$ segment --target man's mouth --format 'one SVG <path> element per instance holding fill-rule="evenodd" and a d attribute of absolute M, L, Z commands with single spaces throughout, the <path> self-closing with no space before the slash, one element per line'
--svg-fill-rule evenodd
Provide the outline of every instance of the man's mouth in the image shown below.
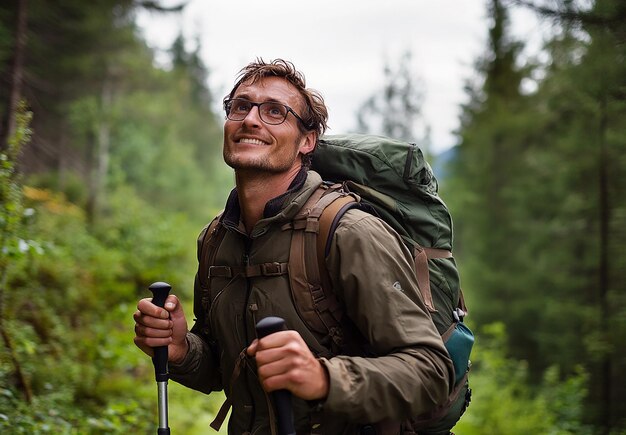
<path fill-rule="evenodd" d="M 252 138 L 241 138 L 236 141 L 237 144 L 245 143 L 255 145 L 267 145 L 265 142 L 258 139 Z"/>

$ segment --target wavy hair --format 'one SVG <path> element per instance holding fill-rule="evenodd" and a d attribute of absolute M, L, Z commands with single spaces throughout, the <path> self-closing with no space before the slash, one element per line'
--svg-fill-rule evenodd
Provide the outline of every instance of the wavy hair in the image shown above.
<path fill-rule="evenodd" d="M 303 132 L 310 131 L 316 131 L 319 138 L 326 131 L 327 127 L 328 112 L 322 96 L 317 90 L 307 88 L 304 75 L 296 69 L 292 62 L 281 59 L 276 59 L 266 63 L 261 57 L 255 60 L 240 70 L 236 83 L 231 91 L 224 99 L 225 101 L 233 97 L 239 86 L 244 82 L 252 84 L 266 77 L 279 77 L 285 79 L 296 88 L 304 100 L 304 112 L 300 115 L 304 122 L 304 125 L 298 124 Z"/>

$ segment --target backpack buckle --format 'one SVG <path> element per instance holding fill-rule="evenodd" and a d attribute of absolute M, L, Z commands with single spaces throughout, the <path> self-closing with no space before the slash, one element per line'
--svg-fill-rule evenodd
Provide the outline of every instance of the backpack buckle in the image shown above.
<path fill-rule="evenodd" d="M 467 313 L 459 308 L 457 308 L 452 311 L 452 312 L 455 322 L 458 322 L 463 321 L 463 320 Z"/>
<path fill-rule="evenodd" d="M 279 276 L 287 273 L 286 263 L 273 262 L 275 263 L 267 263 L 261 264 L 261 271 L 263 276 Z"/>

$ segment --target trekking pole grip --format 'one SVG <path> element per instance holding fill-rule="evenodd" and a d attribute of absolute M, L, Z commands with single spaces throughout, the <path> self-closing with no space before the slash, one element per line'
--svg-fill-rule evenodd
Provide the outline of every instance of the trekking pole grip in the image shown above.
<path fill-rule="evenodd" d="M 292 406 L 292 394 L 287 390 L 277 390 L 271 393 L 276 407 L 278 430 L 278 435 L 295 435 Z M 285 322 L 282 318 L 276 317 L 266 317 L 258 322 L 256 326 L 257 335 L 259 339 L 276 332 L 286 330 Z"/>
<path fill-rule="evenodd" d="M 153 347 L 154 355 L 152 359 L 155 370 L 155 376 L 158 388 L 158 398 L 159 426 L 157 429 L 157 435 L 170 435 L 170 429 L 168 425 L 168 399 L 167 395 L 168 371 L 168 346 Z M 163 308 L 171 288 L 170 284 L 163 282 L 156 282 L 148 286 L 153 295 L 152 303 L 159 307 Z"/>
<path fill-rule="evenodd" d="M 168 356 L 168 350 L 167 346 L 159 346 L 153 348 L 154 352 L 154 355 L 152 359 L 154 365 L 156 381 L 161 382 L 168 380 L 168 370 L 167 366 Z M 172 287 L 168 283 L 162 282 L 156 282 L 148 286 L 153 295 L 152 303 L 157 306 L 163 308 L 168 295 Z"/>

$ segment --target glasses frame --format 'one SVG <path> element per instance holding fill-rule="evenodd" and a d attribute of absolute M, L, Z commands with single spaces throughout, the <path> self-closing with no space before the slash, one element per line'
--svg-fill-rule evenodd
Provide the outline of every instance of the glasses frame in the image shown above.
<path fill-rule="evenodd" d="M 259 103 L 257 102 L 253 102 L 243 98 L 230 98 L 225 100 L 223 106 L 226 116 L 229 120 L 236 121 L 243 121 L 249 114 L 253 107 L 258 107 L 259 114 L 259 118 L 266 124 L 271 125 L 279 125 L 284 123 L 289 113 L 290 113 L 299 121 L 300 121 L 305 128 L 309 129 L 307 125 L 303 119 L 290 107 L 284 104 L 274 101 L 268 101 Z M 261 106 L 265 104 L 271 104 L 283 106 L 287 111 L 282 121 L 277 123 L 268 122 L 264 119 L 262 113 Z M 251 105 L 250 111 L 241 119 L 235 119 L 231 118 L 230 113 L 230 107 L 234 101 L 243 101 Z"/>

